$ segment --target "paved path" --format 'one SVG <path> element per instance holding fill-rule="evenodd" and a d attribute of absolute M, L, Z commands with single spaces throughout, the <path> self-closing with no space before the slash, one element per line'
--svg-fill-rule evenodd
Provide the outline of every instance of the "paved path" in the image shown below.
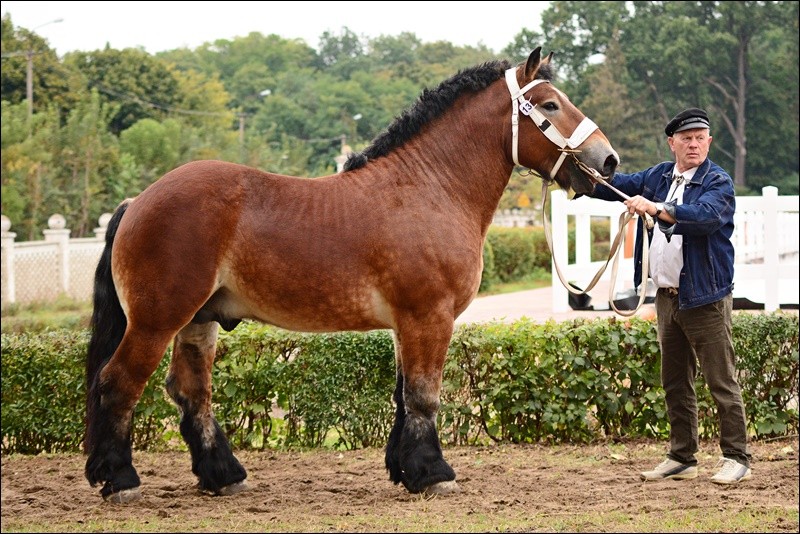
<path fill-rule="evenodd" d="M 464 312 L 456 320 L 457 324 L 476 322 L 497 321 L 512 322 L 523 317 L 539 322 L 544 322 L 550 319 L 561 321 L 576 318 L 613 317 L 626 318 L 612 310 L 577 311 L 572 309 L 562 313 L 553 313 L 552 308 L 552 288 L 548 286 L 543 288 L 476 298 Z M 589 292 L 591 303 L 595 308 L 608 308 L 608 301 L 609 283 L 601 281 Z M 644 314 L 653 304 L 644 304 L 637 314 Z"/>
<path fill-rule="evenodd" d="M 476 298 L 457 320 L 455 324 L 495 321 L 512 322 L 524 317 L 540 323 L 549 320 L 562 321 L 576 318 L 615 317 L 623 319 L 628 318 L 610 309 L 586 311 L 578 311 L 570 309 L 566 312 L 556 313 L 552 312 L 552 287 L 548 286 L 543 288 Z M 597 308 L 608 308 L 609 281 L 601 281 L 588 293 L 591 298 L 590 304 Z M 797 299 L 797 291 L 793 293 L 783 293 L 782 302 L 793 303 L 796 308 L 785 308 L 786 312 L 799 313 L 796 307 Z M 635 315 L 642 317 L 655 316 L 654 304 L 644 304 Z M 623 284 L 623 288 L 617 287 L 617 292 L 628 290 L 632 284 Z M 734 303 L 734 311 L 739 310 Z"/>

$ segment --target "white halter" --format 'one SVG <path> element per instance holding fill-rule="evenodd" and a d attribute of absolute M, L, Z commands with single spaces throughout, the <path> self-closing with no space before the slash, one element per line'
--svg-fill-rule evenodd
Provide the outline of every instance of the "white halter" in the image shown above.
<path fill-rule="evenodd" d="M 550 121 L 524 96 L 526 92 L 540 83 L 550 83 L 545 80 L 538 79 L 530 82 L 520 90 L 516 76 L 516 68 L 511 68 L 505 71 L 505 77 L 512 101 L 512 152 L 513 160 L 516 165 L 521 165 L 518 160 L 519 124 L 519 112 L 530 117 L 543 134 L 560 149 L 561 154 L 550 173 L 551 179 L 557 173 L 569 150 L 574 150 L 584 142 L 598 127 L 591 119 L 586 116 L 567 140 Z"/>

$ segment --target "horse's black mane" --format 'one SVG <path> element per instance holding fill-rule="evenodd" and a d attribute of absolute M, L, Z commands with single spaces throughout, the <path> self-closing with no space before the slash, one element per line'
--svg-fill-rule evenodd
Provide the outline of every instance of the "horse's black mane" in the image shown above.
<path fill-rule="evenodd" d="M 446 80 L 433 90 L 424 89 L 414 104 L 393 121 L 388 128 L 374 139 L 370 145 L 361 152 L 350 154 L 343 167 L 344 171 L 356 169 L 364 166 L 370 160 L 386 155 L 393 149 L 402 145 L 421 130 L 424 125 L 442 114 L 450 107 L 463 91 L 480 91 L 501 77 L 511 65 L 507 60 L 496 60 L 463 70 Z M 543 64 L 537 73 L 537 78 L 552 80 L 552 71 L 549 64 Z"/>

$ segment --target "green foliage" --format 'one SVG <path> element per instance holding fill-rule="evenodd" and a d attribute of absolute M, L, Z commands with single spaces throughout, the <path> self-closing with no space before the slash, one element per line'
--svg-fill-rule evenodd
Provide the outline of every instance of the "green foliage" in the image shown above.
<path fill-rule="evenodd" d="M 45 452 L 74 451 L 78 449 L 83 437 L 83 408 L 85 396 L 83 362 L 88 338 L 85 330 L 69 331 L 64 330 L 34 334 L 2 335 L 2 451 L 30 454 Z"/>
<path fill-rule="evenodd" d="M 624 321 L 615 318 L 536 323 L 524 319 L 510 324 L 495 323 L 462 325 L 454 332 L 444 370 L 438 424 L 442 441 L 451 444 L 476 444 L 489 440 L 518 443 L 582 442 L 615 437 L 667 437 L 668 424 L 659 376 L 660 362 L 655 323 L 634 317 Z M 214 412 L 234 447 L 261 449 L 272 446 L 318 447 L 328 445 L 350 449 L 384 446 L 392 425 L 395 378 L 393 339 L 388 331 L 299 334 L 245 321 L 233 332 L 221 333 L 216 364 L 212 373 Z M 88 342 L 88 331 L 57 330 L 31 334 L 2 334 L 2 453 L 74 452 L 82 442 L 85 407 L 84 357 Z M 736 313 L 732 320 L 739 375 L 751 435 L 759 438 L 788 435 L 798 427 L 798 314 L 776 312 L 769 314 Z M 151 450 L 183 445 L 177 433 L 178 411 L 163 391 L 170 358 L 169 350 L 147 385 L 134 414 L 134 447 Z M 718 435 L 716 409 L 700 376 L 697 382 L 700 436 L 707 440 Z"/>
<path fill-rule="evenodd" d="M 284 366 L 295 354 L 301 344 L 299 335 L 280 332 L 273 328 L 247 323 L 247 328 L 241 327 L 234 333 L 220 332 L 216 363 L 212 372 L 213 394 L 212 398 L 215 414 L 221 427 L 235 448 L 266 448 L 269 444 L 269 437 L 272 430 L 272 410 Z"/>
<path fill-rule="evenodd" d="M 660 382 L 660 353 L 656 330 L 653 323 L 634 317 L 627 321 L 618 320 L 583 322 L 575 321 L 565 336 L 571 346 L 563 359 L 571 365 L 573 376 L 568 379 L 571 395 L 580 398 L 585 398 L 591 407 L 591 417 L 596 420 L 597 429 L 603 436 L 654 436 L 663 435 L 666 412 L 662 394 L 657 387 Z"/>
<path fill-rule="evenodd" d="M 551 271 L 552 256 L 548 247 L 543 227 L 508 227 L 490 226 L 484 248 L 484 276 L 491 277 L 487 283 L 482 280 L 480 291 L 489 290 L 493 284 L 524 281 Z M 590 228 L 592 235 L 592 248 L 591 259 L 595 261 L 607 259 L 610 248 L 610 224 L 607 220 L 593 221 Z M 574 223 L 568 231 L 568 261 L 574 262 L 576 241 Z M 488 256 L 491 256 L 492 269 L 488 272 L 486 264 Z"/>
<path fill-rule="evenodd" d="M 797 172 L 798 154 L 796 144 L 784 140 L 798 138 L 798 24 L 785 22 L 799 20 L 797 2 L 600 2 L 558 1 L 542 14 L 543 41 L 556 51 L 559 71 L 565 75 L 566 91 L 582 110 L 586 102 L 596 112 L 620 110 L 615 117 L 595 120 L 618 147 L 626 173 L 672 158 L 662 128 L 678 110 L 696 106 L 709 110 L 714 138 L 710 157 L 727 169 L 738 186 L 759 190 L 764 185 L 777 185 L 786 176 Z M 796 181 L 780 189 L 785 194 L 798 194 Z M 622 83 L 626 90 L 616 91 L 609 79 Z M 593 104 L 607 98 L 610 107 L 603 109 Z M 764 135 L 753 135 L 752 128 L 764 128 Z M 607 65 L 596 64 L 600 56 Z"/>
<path fill-rule="evenodd" d="M 658 349 L 652 324 L 641 320 L 625 322 L 598 320 L 591 321 L 579 320 L 556 323 L 551 321 L 541 324 L 521 320 L 509 325 L 497 324 L 464 326 L 456 332 L 445 372 L 446 387 L 442 395 L 446 402 L 442 411 L 442 438 L 454 445 L 478 441 L 482 428 L 491 440 L 518 442 L 576 442 L 587 441 L 599 436 L 652 435 L 651 427 L 663 426 L 663 410 L 659 412 L 652 407 L 658 375 Z"/>
<path fill-rule="evenodd" d="M 175 167 L 179 161 L 180 137 L 180 125 L 176 120 L 168 119 L 162 122 L 158 122 L 153 119 L 145 118 L 137 122 L 120 134 L 120 149 L 122 153 L 132 155 L 134 160 L 142 169 L 142 173 L 152 178 L 147 182 L 142 184 L 142 189 L 163 174 Z"/>
<path fill-rule="evenodd" d="M 746 413 L 759 436 L 784 435 L 798 430 L 798 377 L 800 370 L 798 363 L 798 319 L 796 314 L 754 314 L 745 320 L 740 315 L 733 323 L 734 348 L 738 358 L 739 384 L 745 394 Z"/>
<path fill-rule="evenodd" d="M 85 78 L 88 90 L 95 89 L 104 95 L 104 100 L 117 103 L 116 112 L 110 117 L 109 130 L 117 135 L 140 120 L 149 117 L 163 120 L 165 108 L 172 106 L 179 98 L 177 81 L 170 70 L 167 63 L 139 49 L 130 48 L 122 50 L 108 48 L 90 52 L 76 51 L 65 55 L 65 64 L 78 72 Z"/>
<path fill-rule="evenodd" d="M 551 261 L 543 228 L 537 227 L 512 228 L 498 227 L 492 226 L 489 230 L 486 241 L 492 248 L 496 275 L 498 280 L 504 283 L 519 280 L 539 269 L 549 270 Z"/>
<path fill-rule="evenodd" d="M 2 453 L 18 452 L 29 454 L 44 452 L 77 452 L 83 442 L 86 388 L 84 364 L 89 337 L 87 330 L 70 330 L 62 329 L 29 334 L 2 334 Z M 134 415 L 134 446 L 143 449 L 156 449 L 164 447 L 174 433 L 168 430 L 177 426 L 177 412 L 165 397 L 163 387 L 169 358 L 163 360 L 146 387 Z"/>
<path fill-rule="evenodd" d="M 488 240 L 484 242 L 482 253 L 483 253 L 483 263 L 481 280 L 478 293 L 487 291 L 498 282 L 496 271 L 493 248 L 490 242 Z"/>
<path fill-rule="evenodd" d="M 349 332 L 334 334 L 302 336 L 303 345 L 291 365 L 285 366 L 280 376 L 282 395 L 287 411 L 288 432 L 286 438 L 287 444 L 298 444 L 305 447 L 318 447 L 324 443 L 329 431 L 334 430 L 338 433 L 337 446 L 348 448 L 379 446 L 385 443 L 391 425 L 393 412 L 391 398 L 395 383 L 394 352 L 391 336 L 385 331 L 374 331 L 362 334 Z"/>

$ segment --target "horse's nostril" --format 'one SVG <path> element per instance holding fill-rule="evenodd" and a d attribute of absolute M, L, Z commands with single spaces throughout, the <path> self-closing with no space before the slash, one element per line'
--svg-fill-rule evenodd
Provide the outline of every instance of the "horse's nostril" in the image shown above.
<path fill-rule="evenodd" d="M 603 168 L 603 175 L 609 177 L 613 175 L 619 162 L 618 157 L 614 154 L 610 154 L 606 159 Z"/>

